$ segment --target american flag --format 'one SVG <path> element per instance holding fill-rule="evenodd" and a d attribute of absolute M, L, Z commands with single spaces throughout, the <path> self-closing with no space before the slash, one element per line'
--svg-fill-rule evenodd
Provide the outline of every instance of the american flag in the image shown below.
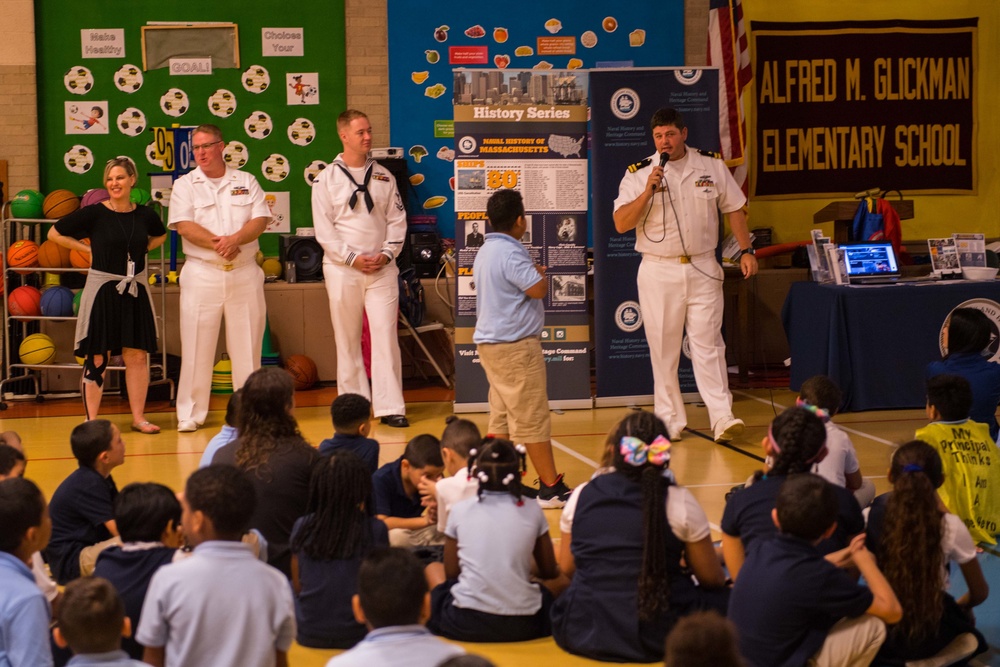
<path fill-rule="evenodd" d="M 744 110 L 744 94 L 752 79 L 748 43 L 740 0 L 710 0 L 708 39 L 708 65 L 720 67 L 720 123 L 721 153 L 744 192 L 748 192 L 748 173 L 745 159 L 746 139 L 746 128 Z"/>

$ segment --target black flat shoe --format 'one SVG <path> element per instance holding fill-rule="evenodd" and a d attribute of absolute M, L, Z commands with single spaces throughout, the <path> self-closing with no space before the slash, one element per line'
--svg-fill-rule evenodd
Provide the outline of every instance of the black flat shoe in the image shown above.
<path fill-rule="evenodd" d="M 405 415 L 400 415 L 392 415 L 382 416 L 380 420 L 381 423 L 396 428 L 404 428 L 410 425 Z"/>

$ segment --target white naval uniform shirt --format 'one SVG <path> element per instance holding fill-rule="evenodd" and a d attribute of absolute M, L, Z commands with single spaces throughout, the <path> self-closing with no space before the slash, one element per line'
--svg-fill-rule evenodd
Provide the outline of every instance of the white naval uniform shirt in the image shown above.
<path fill-rule="evenodd" d="M 746 204 L 746 198 L 722 160 L 700 154 L 696 149 L 686 146 L 686 156 L 679 161 L 667 163 L 665 175 L 669 190 L 654 193 L 648 215 L 644 212 L 636 228 L 636 252 L 674 258 L 686 254 L 693 256 L 714 251 L 718 243 L 718 209 L 727 214 L 738 210 Z M 648 165 L 634 172 L 626 172 L 621 182 L 618 196 L 614 204 L 614 210 L 635 201 L 646 187 L 650 172 L 659 162 L 659 154 L 654 152 Z M 683 235 L 683 247 L 675 219 L 675 208 Z"/>
<path fill-rule="evenodd" d="M 199 167 L 175 181 L 171 193 L 168 228 L 175 229 L 179 221 L 193 221 L 215 235 L 226 236 L 236 233 L 251 219 L 262 217 L 271 218 L 271 212 L 266 203 L 263 192 L 254 176 L 228 167 L 216 185 Z M 213 250 L 184 241 L 183 248 L 185 255 L 211 262 L 220 261 L 220 256 Z M 253 258 L 260 246 L 255 239 L 240 246 L 240 261 Z"/>
<path fill-rule="evenodd" d="M 318 175 L 312 190 L 312 211 L 317 240 L 324 249 L 324 263 L 351 265 L 357 255 L 381 252 L 394 259 L 401 251 L 407 228 L 406 214 L 393 174 L 369 158 L 363 170 L 353 170 L 352 175 L 358 184 L 363 184 L 364 174 L 370 164 L 374 165 L 368 189 L 372 196 L 374 208 L 368 212 L 363 193 L 359 192 L 353 209 L 349 203 L 356 187 L 338 165 L 347 168 L 341 154 Z"/>

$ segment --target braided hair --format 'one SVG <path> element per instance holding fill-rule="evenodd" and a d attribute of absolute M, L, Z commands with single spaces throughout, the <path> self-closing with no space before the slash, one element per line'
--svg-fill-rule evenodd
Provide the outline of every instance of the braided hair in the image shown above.
<path fill-rule="evenodd" d="M 524 504 L 521 493 L 521 474 L 526 468 L 525 451 L 523 445 L 514 446 L 510 440 L 488 437 L 482 440 L 481 445 L 470 450 L 468 464 L 469 475 L 480 480 L 476 496 L 481 500 L 483 491 L 507 491 L 515 498 L 518 505 Z"/>
<path fill-rule="evenodd" d="M 305 516 L 292 542 L 292 552 L 303 552 L 315 560 L 338 560 L 366 554 L 370 549 L 373 541 L 370 519 L 373 515 L 372 486 L 370 473 L 361 459 L 350 451 L 335 451 L 331 457 L 322 457 L 315 466 L 310 480 L 309 497 Z"/>
<path fill-rule="evenodd" d="M 817 463 L 826 445 L 826 429 L 821 419 L 805 408 L 795 407 L 787 409 L 776 417 L 771 424 L 769 435 L 777 450 L 774 463 L 769 474 L 773 476 L 783 476 L 810 471 L 813 465 Z M 758 470 L 754 475 L 754 480 L 759 481 L 765 474 Z"/>
<path fill-rule="evenodd" d="M 889 630 L 914 644 L 938 633 L 944 604 L 940 578 L 946 564 L 941 545 L 943 536 L 942 517 L 936 491 L 944 482 L 942 461 L 935 448 L 921 440 L 913 440 L 899 447 L 893 455 L 889 475 L 894 490 L 888 501 L 882 531 L 881 555 L 879 565 L 905 611 L 903 619 Z"/>
<path fill-rule="evenodd" d="M 640 466 L 632 466 L 624 460 L 619 445 L 622 438 L 628 436 L 637 438 L 648 444 L 653 442 L 659 435 L 668 439 L 668 430 L 664 423 L 651 412 L 639 411 L 625 416 L 610 433 L 607 442 L 613 465 L 617 472 L 640 485 L 642 494 L 643 530 L 643 546 L 641 568 L 638 583 L 638 618 L 643 621 L 651 621 L 668 609 L 670 584 L 667 567 L 666 535 L 669 528 L 665 509 L 668 488 L 672 482 L 672 478 L 663 474 L 669 466 L 669 461 L 659 467 L 648 462 Z"/>

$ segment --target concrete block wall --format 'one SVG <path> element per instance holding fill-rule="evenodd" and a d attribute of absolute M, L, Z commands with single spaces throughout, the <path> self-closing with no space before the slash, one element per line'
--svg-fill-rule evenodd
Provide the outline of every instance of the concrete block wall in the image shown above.
<path fill-rule="evenodd" d="M 0 43 L 0 159 L 8 162 L 8 175 L 4 194 L 8 198 L 20 190 L 39 187 L 38 148 L 34 7 L 32 0 L 0 0 L 0 16 L 4 16 L 4 35 Z"/>

